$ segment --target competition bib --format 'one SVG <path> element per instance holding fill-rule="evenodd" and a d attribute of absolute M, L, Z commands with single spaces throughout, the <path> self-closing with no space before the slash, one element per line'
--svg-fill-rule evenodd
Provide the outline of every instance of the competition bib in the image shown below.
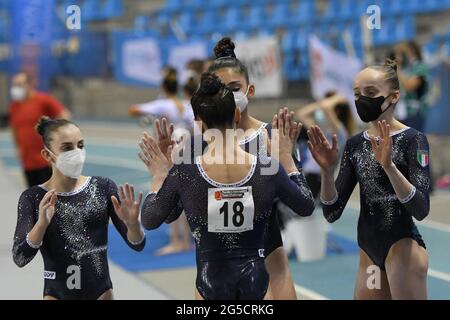
<path fill-rule="evenodd" d="M 253 230 L 254 210 L 254 204 L 251 185 L 246 187 L 208 188 L 208 232 L 221 233 L 236 233 Z"/>

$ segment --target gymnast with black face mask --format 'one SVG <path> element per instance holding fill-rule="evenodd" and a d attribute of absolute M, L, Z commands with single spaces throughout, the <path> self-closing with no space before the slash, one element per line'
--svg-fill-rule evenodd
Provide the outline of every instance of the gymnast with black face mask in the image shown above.
<path fill-rule="evenodd" d="M 339 219 L 356 184 L 360 185 L 360 212 L 358 224 L 358 243 L 360 247 L 360 263 L 355 286 L 355 299 L 427 299 L 426 279 L 428 266 L 428 257 L 425 245 L 413 219 L 422 220 L 428 215 L 430 207 L 430 186 L 429 144 L 424 134 L 399 122 L 394 117 L 394 108 L 400 98 L 399 83 L 395 62 L 388 60 L 385 65 L 367 67 L 358 74 L 354 81 L 355 102 L 358 114 L 363 121 L 370 123 L 369 129 L 350 138 L 347 142 L 342 156 L 339 174 L 335 183 L 333 173 L 338 153 L 335 135 L 331 145 L 319 127 L 315 126 L 308 131 L 310 151 L 321 168 L 322 181 L 321 194 L 324 215 L 330 223 Z M 367 281 L 372 274 L 370 266 L 378 266 L 381 276 L 381 288 L 368 288 Z"/>

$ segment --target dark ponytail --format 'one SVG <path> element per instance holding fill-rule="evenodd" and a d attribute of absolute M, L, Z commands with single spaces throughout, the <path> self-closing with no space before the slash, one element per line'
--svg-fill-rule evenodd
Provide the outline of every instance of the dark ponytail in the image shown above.
<path fill-rule="evenodd" d="M 177 70 L 172 67 L 167 67 L 165 71 L 165 73 L 163 77 L 163 85 L 162 83 L 163 88 L 167 93 L 172 94 L 177 94 L 178 90 Z"/>
<path fill-rule="evenodd" d="M 186 82 L 183 87 L 184 92 L 190 97 L 192 97 L 196 90 L 198 89 L 199 85 L 197 81 L 196 81 L 194 77 L 190 77 Z"/>

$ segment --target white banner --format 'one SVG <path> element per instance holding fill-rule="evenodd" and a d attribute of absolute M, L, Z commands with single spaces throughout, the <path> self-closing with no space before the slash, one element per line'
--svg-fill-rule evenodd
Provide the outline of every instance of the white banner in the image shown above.
<path fill-rule="evenodd" d="M 161 55 L 158 42 L 151 38 L 143 38 L 139 39 L 125 40 L 122 49 L 122 58 L 123 72 L 125 77 L 135 81 L 139 81 L 153 85 L 159 86 L 162 78 L 161 72 L 162 68 L 162 64 Z"/>
<path fill-rule="evenodd" d="M 315 36 L 311 36 L 309 40 L 310 68 L 310 79 L 313 98 L 317 100 L 324 98 L 325 94 L 330 91 L 335 91 L 347 98 L 357 119 L 359 119 L 356 113 L 356 108 L 354 104 L 353 81 L 358 72 L 362 69 L 363 65 L 359 59 L 350 57 L 341 52 L 335 50 L 322 42 Z"/>
<path fill-rule="evenodd" d="M 178 79 L 180 83 L 184 84 L 189 76 L 186 67 L 187 63 L 191 60 L 195 59 L 199 59 L 203 60 L 208 57 L 207 47 L 206 43 L 202 42 L 194 42 L 190 43 L 177 45 L 171 47 L 169 53 L 168 64 L 176 69 L 178 73 Z"/>
<path fill-rule="evenodd" d="M 277 97 L 281 96 L 283 92 L 282 67 L 280 56 L 279 44 L 275 37 L 264 37 L 240 41 L 236 43 L 236 51 L 235 51 L 237 58 L 245 64 L 249 70 L 250 82 L 254 84 L 256 88 L 256 97 Z"/>

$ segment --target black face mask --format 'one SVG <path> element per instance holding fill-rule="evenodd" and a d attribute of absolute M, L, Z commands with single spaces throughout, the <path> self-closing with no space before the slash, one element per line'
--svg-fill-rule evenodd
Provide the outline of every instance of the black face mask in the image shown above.
<path fill-rule="evenodd" d="M 374 121 L 379 118 L 381 114 L 388 110 L 392 103 L 383 111 L 381 108 L 386 98 L 390 96 L 385 97 L 383 96 L 372 98 L 365 96 L 361 95 L 358 100 L 355 100 L 355 104 L 357 109 L 357 112 L 362 121 L 367 122 Z"/>

